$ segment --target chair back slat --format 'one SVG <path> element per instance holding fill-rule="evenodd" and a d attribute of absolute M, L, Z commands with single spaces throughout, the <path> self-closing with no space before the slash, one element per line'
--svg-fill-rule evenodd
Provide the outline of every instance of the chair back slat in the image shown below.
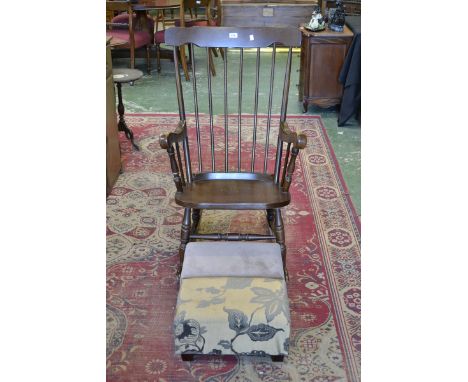
<path fill-rule="evenodd" d="M 255 160 L 256 142 L 257 126 L 258 108 L 259 86 L 260 63 L 260 48 L 257 48 L 256 63 L 256 77 L 255 90 L 254 109 L 253 132 L 252 143 L 251 166 L 251 172 L 253 173 L 255 170 Z"/>
<path fill-rule="evenodd" d="M 241 148 L 241 144 L 242 114 L 242 90 L 243 68 L 243 55 L 244 53 L 243 48 L 240 48 L 240 53 L 239 76 L 239 80 L 238 103 L 238 172 L 242 171 L 241 170 L 241 152 L 242 152 Z"/>
<path fill-rule="evenodd" d="M 207 69 L 208 89 L 208 96 L 209 116 L 210 134 L 211 152 L 212 172 L 216 171 L 215 165 L 214 136 L 213 115 L 213 111 L 212 88 L 212 81 L 210 65 L 210 55 L 209 48 L 206 48 Z"/>
<path fill-rule="evenodd" d="M 228 141 L 228 105 L 227 90 L 228 84 L 227 77 L 227 73 L 228 67 L 227 69 L 228 61 L 228 51 L 227 47 L 224 51 L 224 110 L 225 144 L 225 172 L 229 172 L 228 161 L 229 163 L 228 154 L 229 153 L 228 146 L 229 148 Z"/>
<path fill-rule="evenodd" d="M 195 48 L 193 44 L 191 44 L 191 52 L 192 74 L 192 84 L 193 88 L 194 106 L 195 115 L 196 137 L 197 143 L 198 165 L 198 171 L 201 173 L 203 170 L 202 160 L 201 147 L 200 124 L 199 118 L 198 95 L 197 90 L 196 73 L 196 69 L 194 49 Z"/>
<path fill-rule="evenodd" d="M 273 46 L 272 58 L 271 69 L 270 80 L 269 99 L 268 103 L 267 122 L 267 128 L 265 142 L 264 166 L 263 172 L 266 173 L 267 171 L 268 160 L 269 138 L 271 124 L 272 104 L 273 97 L 274 81 L 275 70 L 276 54 L 276 42 Z"/>

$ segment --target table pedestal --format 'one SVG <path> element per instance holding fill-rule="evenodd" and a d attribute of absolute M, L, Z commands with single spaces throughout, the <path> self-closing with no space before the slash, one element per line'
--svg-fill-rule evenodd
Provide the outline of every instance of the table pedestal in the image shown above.
<path fill-rule="evenodd" d="M 118 103 L 118 113 L 119 115 L 118 130 L 124 132 L 126 137 L 130 140 L 133 147 L 137 150 L 139 150 L 139 148 L 134 142 L 134 138 L 132 130 L 128 128 L 124 118 L 124 106 L 122 100 L 122 98 L 121 83 L 117 83 Z"/>

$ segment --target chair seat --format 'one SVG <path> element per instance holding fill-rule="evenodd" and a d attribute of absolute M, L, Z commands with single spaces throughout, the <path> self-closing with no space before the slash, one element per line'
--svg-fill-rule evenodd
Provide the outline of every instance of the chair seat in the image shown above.
<path fill-rule="evenodd" d="M 288 205 L 290 201 L 290 194 L 281 190 L 280 186 L 274 183 L 273 179 L 270 175 L 250 173 L 206 173 L 197 175 L 192 184 L 187 184 L 184 188 L 183 192 L 176 192 L 175 197 L 176 203 L 187 208 L 243 210 L 279 208 Z"/>
<path fill-rule="evenodd" d="M 151 43 L 151 38 L 150 34 L 144 31 L 134 31 L 135 49 Z M 127 41 L 129 45 L 130 37 L 128 30 L 116 29 L 106 31 L 106 37 L 114 37 L 123 40 Z"/>
<path fill-rule="evenodd" d="M 156 44 L 160 44 L 165 42 L 165 30 L 160 30 L 154 34 L 154 43 Z"/>
<path fill-rule="evenodd" d="M 126 13 L 122 13 L 112 18 L 111 22 L 114 23 L 128 24 L 129 20 L 128 14 Z M 148 30 L 152 31 L 154 27 L 154 21 L 151 16 L 147 16 L 146 19 L 147 26 Z M 134 29 L 138 30 L 136 24 L 137 20 L 137 16 L 133 13 L 133 21 Z"/>

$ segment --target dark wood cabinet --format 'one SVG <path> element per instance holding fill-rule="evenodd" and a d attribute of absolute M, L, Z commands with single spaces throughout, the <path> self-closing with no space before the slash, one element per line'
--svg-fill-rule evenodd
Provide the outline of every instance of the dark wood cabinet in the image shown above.
<path fill-rule="evenodd" d="M 317 0 L 278 0 L 274 1 L 262 0 L 219 0 L 219 5 L 221 9 L 221 24 L 224 26 L 254 26 L 258 27 L 262 26 L 281 27 L 297 27 L 301 24 L 309 21 L 313 11 L 318 2 Z"/>
<path fill-rule="evenodd" d="M 303 104 L 304 112 L 307 111 L 308 105 L 311 104 L 321 107 L 330 107 L 341 103 L 342 91 L 342 86 L 339 81 L 339 75 L 345 59 L 348 50 L 353 38 L 353 33 L 346 25 L 344 31 L 340 33 L 327 30 L 319 32 L 312 32 L 301 27 L 302 37 L 300 69 L 299 92 L 299 99 Z"/>

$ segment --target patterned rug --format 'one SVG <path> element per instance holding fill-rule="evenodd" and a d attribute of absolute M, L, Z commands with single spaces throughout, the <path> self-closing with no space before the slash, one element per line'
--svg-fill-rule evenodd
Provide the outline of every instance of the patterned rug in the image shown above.
<path fill-rule="evenodd" d="M 142 151 L 134 152 L 125 137 L 121 136 L 123 171 L 107 200 L 107 381 L 165 382 L 216 381 L 276 382 L 284 381 L 324 382 L 360 380 L 360 223 L 351 202 L 331 146 L 320 118 L 311 116 L 292 116 L 287 119 L 292 130 L 305 132 L 309 144 L 299 155 L 291 189 L 292 203 L 283 212 L 286 234 L 287 262 L 290 278 L 288 286 L 291 314 L 291 333 L 289 354 L 284 363 L 273 363 L 270 359 L 258 357 L 206 357 L 183 363 L 174 353 L 172 326 L 178 287 L 176 273 L 178 261 L 178 247 L 183 210 L 173 202 L 175 190 L 166 152 L 159 147 L 158 138 L 161 133 L 172 131 L 177 124 L 178 114 L 135 114 L 125 116 Z M 202 216 L 201 231 L 232 232 L 253 232 L 266 233 L 265 214 L 260 211 L 213 211 Z M 246 118 L 243 123 L 243 157 L 249 157 L 252 118 Z M 205 115 L 202 119 L 203 162 L 209 164 L 208 120 Z M 214 118 L 215 136 L 223 137 L 224 117 Z M 229 124 L 233 143 L 237 138 L 237 117 L 231 116 Z M 276 137 L 279 119 L 275 115 L 270 137 Z M 192 144 L 193 169 L 197 168 L 196 146 Z M 260 117 L 258 130 L 265 130 L 266 118 Z M 220 159 L 225 145 L 220 143 L 215 149 Z M 193 133 L 193 117 L 188 115 L 188 127 Z M 258 142 L 265 138 L 259 133 Z"/>

